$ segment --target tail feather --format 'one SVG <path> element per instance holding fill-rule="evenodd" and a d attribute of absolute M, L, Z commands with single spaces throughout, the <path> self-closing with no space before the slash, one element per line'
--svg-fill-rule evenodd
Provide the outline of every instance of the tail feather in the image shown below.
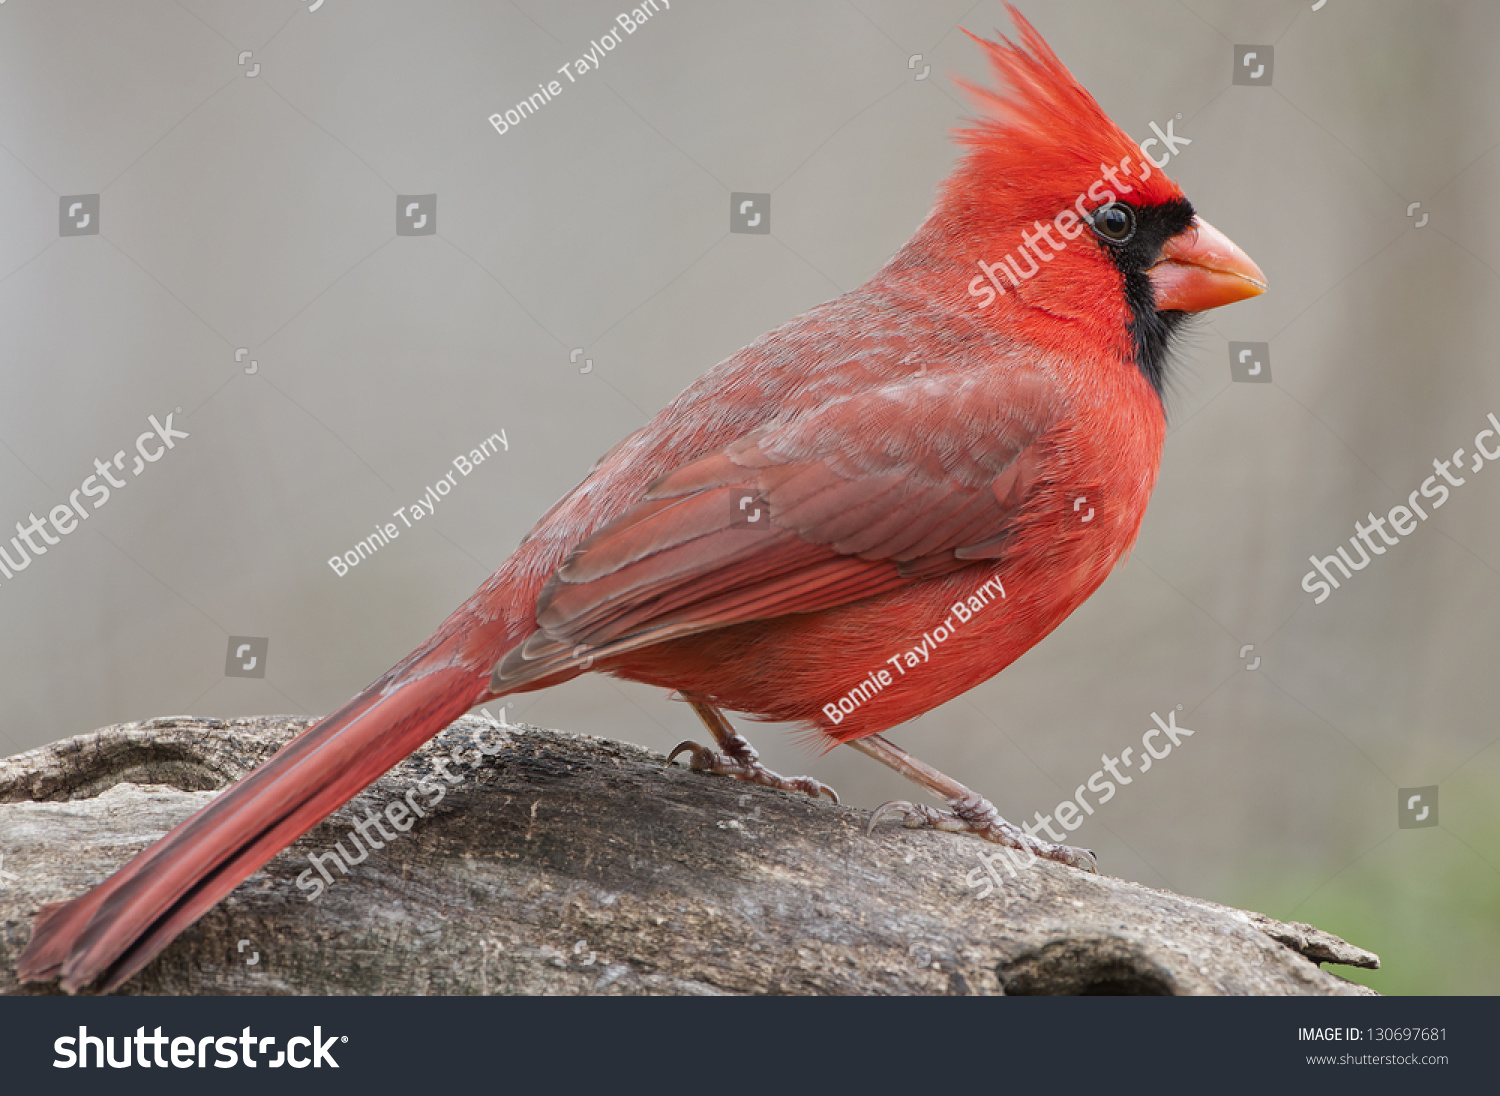
<path fill-rule="evenodd" d="M 472 706 L 489 696 L 487 666 L 470 667 L 436 651 L 386 676 L 288 744 L 272 758 L 201 809 L 95 889 L 72 901 L 47 906 L 38 914 L 31 939 L 17 967 L 23 982 L 58 978 L 69 993 L 101 980 L 105 993 L 127 980 L 247 877 Z"/>

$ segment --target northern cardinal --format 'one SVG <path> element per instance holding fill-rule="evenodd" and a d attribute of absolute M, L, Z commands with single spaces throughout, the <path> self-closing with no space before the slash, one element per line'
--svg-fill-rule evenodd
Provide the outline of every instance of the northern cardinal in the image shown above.
<path fill-rule="evenodd" d="M 724 708 L 810 728 L 830 746 L 846 742 L 903 772 L 948 803 L 947 808 L 888 803 L 908 824 L 966 831 L 1088 870 L 1096 865 L 1087 851 L 1042 843 L 1003 820 L 989 802 L 879 736 L 995 675 L 1046 635 L 1094 591 L 1135 540 L 1156 475 L 1166 426 L 1161 393 L 1171 340 L 1187 314 L 1263 293 L 1265 276 L 1239 248 L 1197 216 L 1179 189 L 1108 117 L 1014 8 L 1020 42 L 979 40 L 1002 84 L 998 93 L 967 85 L 982 115 L 960 138 L 968 149 L 918 232 L 868 283 L 777 328 L 721 363 L 610 452 L 536 524 L 510 559 L 416 651 L 90 892 L 40 911 L 18 971 L 24 980 L 60 979 L 64 989 L 117 987 L 248 876 L 469 708 L 498 696 L 548 687 L 591 670 L 677 690 L 714 733 L 717 749 L 684 742 L 693 768 L 818 794 L 821 783 L 769 773 L 719 712 Z"/>

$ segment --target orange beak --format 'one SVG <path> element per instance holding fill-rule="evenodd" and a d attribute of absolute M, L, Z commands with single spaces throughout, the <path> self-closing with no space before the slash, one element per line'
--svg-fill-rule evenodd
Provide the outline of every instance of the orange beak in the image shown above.
<path fill-rule="evenodd" d="M 1160 259 L 1148 272 L 1154 290 L 1157 310 L 1201 311 L 1259 295 L 1267 289 L 1265 275 L 1249 256 L 1222 233 L 1196 216 L 1190 226 L 1166 243 Z"/>

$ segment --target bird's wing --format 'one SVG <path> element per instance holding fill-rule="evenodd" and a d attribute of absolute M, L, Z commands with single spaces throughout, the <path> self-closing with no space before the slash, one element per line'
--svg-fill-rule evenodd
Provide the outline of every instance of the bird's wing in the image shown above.
<path fill-rule="evenodd" d="M 715 453 L 686 464 L 658 479 L 632 508 L 581 542 L 547 581 L 538 601 L 536 631 L 504 657 L 492 674 L 492 687 L 501 690 L 665 640 L 755 620 L 830 608 L 997 557 L 1044 460 L 1045 435 L 1055 419 L 1050 386 L 1039 374 L 1013 369 L 976 376 L 921 375 L 832 401 L 792 422 L 760 428 Z"/>

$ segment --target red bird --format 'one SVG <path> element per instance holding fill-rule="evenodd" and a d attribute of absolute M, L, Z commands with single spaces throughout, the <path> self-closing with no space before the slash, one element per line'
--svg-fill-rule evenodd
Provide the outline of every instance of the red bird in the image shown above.
<path fill-rule="evenodd" d="M 1003 820 L 988 801 L 885 740 L 878 733 L 922 714 L 992 677 L 1044 637 L 1095 590 L 1135 540 L 1157 471 L 1166 427 L 1161 390 L 1170 343 L 1188 314 L 1264 292 L 1264 275 L 1241 250 L 1197 216 L 1179 189 L 1103 112 L 1014 8 L 1021 42 L 980 40 L 1003 86 L 995 93 L 966 85 L 985 115 L 959 136 L 969 149 L 916 234 L 868 283 L 775 329 L 717 366 L 603 458 L 535 527 L 496 573 L 411 655 L 90 892 L 42 910 L 18 969 L 23 980 L 60 979 L 64 989 L 119 986 L 248 876 L 468 709 L 496 697 L 548 687 L 593 670 L 680 691 L 708 725 L 718 749 L 683 743 L 693 768 L 830 796 L 819 782 L 769 773 L 719 712 L 727 709 L 799 724 L 879 759 L 937 795 L 948 808 L 888 803 L 911 824 L 963 831 L 1092 871 L 1092 853 L 1040 842 Z M 1095 511 L 1087 523 L 1074 510 L 1080 495 Z"/>

